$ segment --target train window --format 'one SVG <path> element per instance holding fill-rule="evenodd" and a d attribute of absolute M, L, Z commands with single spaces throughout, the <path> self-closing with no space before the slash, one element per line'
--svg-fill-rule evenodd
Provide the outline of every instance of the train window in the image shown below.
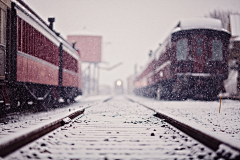
<path fill-rule="evenodd" d="M 201 56 L 203 52 L 203 39 L 201 38 L 197 38 L 196 41 L 196 46 L 197 44 L 196 51 L 196 55 Z"/>
<path fill-rule="evenodd" d="M 201 56 L 203 51 L 202 47 L 197 47 L 196 50 L 196 54 L 199 56 Z"/>
<path fill-rule="evenodd" d="M 219 40 L 213 40 L 212 43 L 212 51 L 211 49 L 212 53 L 212 60 L 216 60 L 214 61 L 220 60 L 220 62 L 223 58 L 222 49 L 222 42 Z"/>
<path fill-rule="evenodd" d="M 187 41 L 188 43 L 187 39 L 180 39 L 177 43 L 177 60 L 186 60 L 187 56 Z"/>
<path fill-rule="evenodd" d="M 202 46 L 203 44 L 203 39 L 201 38 L 197 38 L 196 42 L 197 44 L 197 46 Z"/>
<path fill-rule="evenodd" d="M 0 25 L 1 29 L 0 38 L 0 43 L 5 45 L 6 43 L 5 38 L 6 40 L 6 36 L 4 31 L 6 30 L 6 12 L 4 10 L 0 9 Z"/>

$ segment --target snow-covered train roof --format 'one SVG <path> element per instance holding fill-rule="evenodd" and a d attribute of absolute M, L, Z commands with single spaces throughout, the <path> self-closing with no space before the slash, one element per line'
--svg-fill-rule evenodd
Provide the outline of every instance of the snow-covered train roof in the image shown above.
<path fill-rule="evenodd" d="M 209 29 L 222 31 L 230 33 L 227 30 L 222 27 L 222 24 L 220 20 L 219 19 L 209 18 L 192 18 L 190 19 L 186 19 L 180 20 L 176 27 L 174 29 L 172 33 L 183 30 L 198 29 Z"/>

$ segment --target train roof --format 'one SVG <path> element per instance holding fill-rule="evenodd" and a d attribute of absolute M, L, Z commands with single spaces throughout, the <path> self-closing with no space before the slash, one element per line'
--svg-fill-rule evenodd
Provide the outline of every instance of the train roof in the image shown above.
<path fill-rule="evenodd" d="M 38 30 L 53 42 L 57 45 L 56 43 L 62 43 L 63 45 L 63 49 L 67 51 L 71 56 L 78 60 L 80 60 L 80 58 L 77 52 L 72 46 L 72 45 L 67 42 L 63 37 L 54 30 L 52 30 L 49 28 L 47 23 L 32 10 L 26 3 L 21 0 L 12 0 L 12 2 L 16 4 L 16 8 L 20 10 L 25 14 L 26 14 L 27 19 L 24 19 L 31 25 Z M 37 23 L 36 24 L 40 26 L 41 27 L 37 27 L 31 23 L 33 21 Z M 48 36 L 45 34 L 48 33 Z M 31 19 L 32 21 L 30 21 Z"/>
<path fill-rule="evenodd" d="M 222 31 L 226 32 L 230 34 L 227 30 L 222 27 L 222 24 L 220 20 L 219 19 L 209 18 L 192 18 L 190 19 L 184 19 L 179 21 L 179 22 L 172 32 L 172 33 L 177 32 L 183 30 L 200 29 L 208 29 Z"/>

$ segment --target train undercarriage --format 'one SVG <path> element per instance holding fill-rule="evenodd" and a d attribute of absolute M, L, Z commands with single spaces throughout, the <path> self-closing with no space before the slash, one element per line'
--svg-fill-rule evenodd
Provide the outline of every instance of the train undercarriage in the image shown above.
<path fill-rule="evenodd" d="M 0 100 L 0 107 L 1 113 L 5 113 L 11 111 L 17 111 L 24 110 L 30 108 L 36 111 L 47 110 L 48 108 L 52 108 L 57 107 L 60 103 L 67 104 L 74 102 L 74 98 L 78 96 L 78 95 L 82 95 L 82 91 L 76 88 L 72 87 L 61 87 L 57 86 L 45 85 L 30 83 L 16 82 L 18 83 L 2 83 L 0 87 L 1 87 Z"/>
<path fill-rule="evenodd" d="M 223 78 L 215 77 L 207 77 L 185 76 L 179 76 L 175 79 L 171 79 L 163 81 L 160 82 L 153 85 L 142 88 L 135 90 L 135 93 L 138 95 L 154 98 L 158 100 L 162 99 L 167 100 L 184 100 L 188 99 L 201 100 L 215 100 L 219 97 L 217 97 L 220 92 L 225 92 L 225 90 L 223 84 Z"/>

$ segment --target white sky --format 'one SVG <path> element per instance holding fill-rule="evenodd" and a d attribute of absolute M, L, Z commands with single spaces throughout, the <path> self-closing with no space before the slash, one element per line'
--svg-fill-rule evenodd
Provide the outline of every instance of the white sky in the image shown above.
<path fill-rule="evenodd" d="M 103 36 L 102 60 L 110 63 L 109 65 L 103 64 L 101 65 L 105 67 L 110 67 L 119 62 L 123 62 L 122 65 L 110 71 L 100 70 L 100 84 L 107 84 L 113 86 L 114 81 L 120 78 L 125 81 L 125 89 L 127 84 L 126 80 L 130 75 L 134 74 L 134 65 L 142 66 L 147 62 L 149 50 L 155 50 L 158 46 L 166 37 L 170 31 L 177 23 L 181 19 L 199 17 L 203 17 L 214 10 L 214 9 L 227 11 L 240 12 L 240 0 L 24 0 L 41 18 L 47 22 L 47 17 L 55 17 L 54 29 L 64 37 L 70 34 L 80 34 L 84 32 L 88 32 Z"/>

